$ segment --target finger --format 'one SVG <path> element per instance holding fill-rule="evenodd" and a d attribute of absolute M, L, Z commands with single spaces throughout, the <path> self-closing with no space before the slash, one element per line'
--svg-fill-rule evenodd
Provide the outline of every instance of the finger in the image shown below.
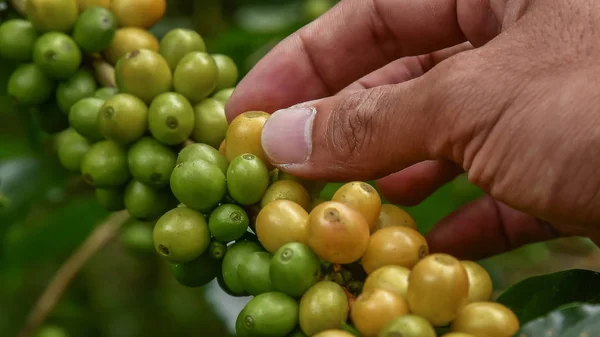
<path fill-rule="evenodd" d="M 484 102 L 464 99 L 485 90 L 483 84 L 491 85 L 479 79 L 481 64 L 487 64 L 475 50 L 461 53 L 459 59 L 447 60 L 422 76 L 399 84 L 381 86 L 304 103 L 288 109 L 279 110 L 272 114 L 264 126 L 262 134 L 262 146 L 272 164 L 292 174 L 311 179 L 335 181 L 379 179 L 422 161 L 437 159 L 447 159 L 461 164 L 462 150 L 470 140 L 489 129 L 496 119 L 492 112 L 501 101 L 486 103 L 487 113 L 473 113 Z M 457 125 L 457 114 L 470 116 Z"/>
<path fill-rule="evenodd" d="M 401 171 L 390 175 L 376 181 L 378 188 L 385 199 L 395 204 L 400 204 L 406 206 L 413 206 L 419 204 L 433 193 L 439 188 L 453 179 L 463 171 L 459 166 L 452 162 L 439 160 L 431 160 L 419 163 L 409 167 Z"/>
<path fill-rule="evenodd" d="M 414 165 L 377 181 L 378 187 L 386 199 L 396 204 L 407 206 L 412 206 L 421 202 L 443 185 L 453 179 L 464 170 L 450 161 L 426 161 Z M 339 94 L 343 94 L 366 89 L 382 85 L 399 83 L 413 79 L 424 74 L 440 62 L 456 54 L 473 48 L 470 43 L 466 42 L 431 54 L 409 57 L 397 60 L 365 76 L 342 90 Z"/>
<path fill-rule="evenodd" d="M 261 141 L 263 149 L 271 162 L 277 167 L 292 174 L 309 179 L 335 181 L 378 179 L 418 162 L 429 159 L 425 136 L 415 131 L 423 129 L 424 123 L 429 117 L 416 118 L 417 115 L 423 116 L 416 104 L 418 99 L 408 100 L 405 106 L 406 111 L 414 111 L 414 114 L 393 111 L 394 107 L 386 105 L 387 110 L 375 117 L 374 112 L 382 110 L 381 106 L 393 99 L 391 86 L 384 86 L 345 95 L 310 102 L 310 106 L 301 106 L 277 111 L 268 119 L 263 128 Z M 403 146 L 393 147 L 387 143 L 398 136 L 389 134 L 400 119 L 404 119 L 398 134 L 402 135 Z M 398 116 L 395 121 L 390 118 L 394 113 Z M 381 98 L 383 90 L 387 97 Z M 387 121 L 391 125 L 384 125 Z"/>
<path fill-rule="evenodd" d="M 462 207 L 442 220 L 426 235 L 430 248 L 430 253 L 445 253 L 450 254 L 460 259 L 479 260 L 512 250 L 527 244 L 551 240 L 560 237 L 562 234 L 549 224 L 532 216 L 509 207 L 486 196 Z"/>
<path fill-rule="evenodd" d="M 270 112 L 302 102 L 332 95 L 359 78 L 401 57 L 426 54 L 461 43 L 466 40 L 460 26 L 467 27 L 469 31 L 481 31 L 490 36 L 496 35 L 497 27 L 495 15 L 490 9 L 489 1 L 461 1 L 460 13 L 469 12 L 478 17 L 460 15 L 465 22 L 458 23 L 457 0 L 414 0 L 402 1 L 346 0 L 339 3 L 321 17 L 285 39 L 261 60 L 238 85 L 226 106 L 227 117 L 229 121 L 242 112 L 250 110 L 261 110 Z"/>
<path fill-rule="evenodd" d="M 403 58 L 394 61 L 381 68 L 374 71 L 359 79 L 340 91 L 338 94 L 343 94 L 384 85 L 401 83 L 418 77 L 422 75 L 444 60 L 459 53 L 473 48 L 470 42 L 466 42 L 445 49 L 428 54 Z"/>

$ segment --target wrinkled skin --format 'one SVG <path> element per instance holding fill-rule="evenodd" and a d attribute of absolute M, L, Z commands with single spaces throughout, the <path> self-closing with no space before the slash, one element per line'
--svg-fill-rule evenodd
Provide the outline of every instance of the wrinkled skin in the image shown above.
<path fill-rule="evenodd" d="M 290 36 L 270 52 L 240 83 L 226 106 L 228 120 L 247 110 L 277 111 L 263 129 L 262 144 L 271 161 L 278 167 L 300 177 L 336 181 L 376 179 L 385 197 L 400 204 L 414 205 L 460 173 L 467 172 L 469 180 L 487 192 L 486 196 L 467 205 L 442 220 L 428 235 L 432 252 L 447 252 L 462 258 L 477 259 L 506 251 L 524 244 L 565 236 L 584 235 L 600 243 L 600 176 L 596 173 L 600 160 L 599 103 L 600 8 L 591 0 L 343 0 L 323 16 Z M 314 122 L 306 128 L 299 116 L 316 112 Z M 313 110 L 281 110 L 302 102 Z M 310 146 L 304 140 L 304 134 L 311 136 Z"/>

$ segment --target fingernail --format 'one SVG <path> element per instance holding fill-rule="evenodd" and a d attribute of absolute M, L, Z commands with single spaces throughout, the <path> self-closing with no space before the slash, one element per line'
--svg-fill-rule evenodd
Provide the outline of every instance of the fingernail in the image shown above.
<path fill-rule="evenodd" d="M 299 108 L 291 108 L 279 110 L 273 113 L 263 127 L 262 136 L 262 145 L 263 149 L 267 155 L 274 163 L 281 164 L 297 164 L 305 162 L 310 156 L 312 149 L 312 131 L 314 118 L 316 114 L 316 109 L 307 107 Z"/>

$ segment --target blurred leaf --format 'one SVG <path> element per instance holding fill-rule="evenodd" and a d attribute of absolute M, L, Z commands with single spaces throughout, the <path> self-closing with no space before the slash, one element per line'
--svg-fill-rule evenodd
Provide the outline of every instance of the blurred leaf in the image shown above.
<path fill-rule="evenodd" d="M 203 36 L 214 36 L 227 29 L 228 23 L 225 18 L 223 13 L 222 0 L 203 0 L 193 2 L 192 18 L 195 29 Z"/>
<path fill-rule="evenodd" d="M 209 300 L 206 295 L 207 287 L 197 288 L 187 288 L 177 284 L 171 290 L 169 294 L 161 299 L 161 306 L 169 311 L 172 320 L 176 320 L 174 325 L 188 325 L 192 323 L 196 324 L 200 327 L 204 327 L 197 332 L 201 335 L 220 337 L 226 337 L 230 336 L 225 323 L 216 311 L 218 307 L 223 305 L 223 303 L 216 303 Z M 196 313 L 202 313 L 200 316 Z M 231 306 L 227 309 L 231 310 Z"/>
<path fill-rule="evenodd" d="M 249 71 L 281 41 L 277 38 L 273 38 L 265 43 L 264 45 L 259 48 L 253 53 L 248 56 L 245 61 L 241 68 Z"/>
<path fill-rule="evenodd" d="M 278 5 L 282 3 L 288 3 L 298 2 L 298 0 L 235 0 L 232 2 L 235 2 L 238 8 L 243 7 L 249 6 L 266 5 Z M 204 1 L 202 0 L 196 0 L 199 1 Z M 226 1 L 228 0 L 224 0 L 222 1 Z"/>
<path fill-rule="evenodd" d="M 523 325 L 521 329 L 515 336 L 521 337 L 538 336 L 567 337 L 590 337 L 600 335 L 600 306 L 596 305 L 585 304 L 579 305 L 575 304 L 553 311 L 546 316 L 537 319 Z"/>
<path fill-rule="evenodd" d="M 3 14 L 6 14 L 3 12 L 8 12 L 9 17 L 21 17 L 25 15 L 26 15 L 26 0 L 10 0 L 10 2 L 4 0 L 2 6 L 0 6 L 2 9 Z"/>
<path fill-rule="evenodd" d="M 320 195 L 321 199 L 326 200 L 331 200 L 336 191 L 345 183 L 328 183 L 323 189 Z"/>
<path fill-rule="evenodd" d="M 309 20 L 314 20 L 329 10 L 336 2 L 331 0 L 304 0 L 303 3 L 303 13 L 305 17 Z"/>
<path fill-rule="evenodd" d="M 175 28 L 179 28 L 194 29 L 193 21 L 189 15 L 171 16 L 165 17 L 149 30 L 149 31 L 159 39 L 160 39 L 169 31 Z"/>
<path fill-rule="evenodd" d="M 7 92 L 8 84 L 8 80 L 10 76 L 16 67 L 13 63 L 3 60 L 0 63 L 0 96 L 4 96 L 0 102 L 4 108 L 6 102 L 8 101 L 8 97 L 6 96 Z"/>
<path fill-rule="evenodd" d="M 439 221 L 462 206 L 484 195 L 482 191 L 470 183 L 466 178 L 466 176 L 462 175 L 443 186 L 418 205 L 411 207 L 403 207 L 415 220 L 418 225 L 420 231 L 423 233 L 429 232 Z"/>
<path fill-rule="evenodd" d="M 251 68 L 255 64 L 247 65 L 247 59 L 251 56 L 258 50 L 268 44 L 272 44 L 274 40 L 278 41 L 288 35 L 282 32 L 274 33 L 252 33 L 236 27 L 229 30 L 215 37 L 206 37 L 205 40 L 208 53 L 220 53 L 225 54 L 231 57 L 239 68 L 239 77 L 242 78 Z"/>
<path fill-rule="evenodd" d="M 523 259 L 523 258 L 527 259 L 530 263 L 534 264 L 538 264 L 538 265 L 547 261 L 551 258 L 551 253 L 546 244 L 540 243 L 535 243 L 519 247 L 520 253 L 519 258 Z"/>
<path fill-rule="evenodd" d="M 340 327 L 340 329 L 349 333 L 355 336 L 356 337 L 363 337 L 363 336 L 355 327 L 351 325 L 346 322 L 343 322 Z"/>
<path fill-rule="evenodd" d="M 42 136 L 43 138 L 42 130 L 38 121 L 35 115 L 38 107 L 20 106 L 15 107 L 15 111 L 23 127 L 26 134 L 25 135 L 30 145 L 35 151 L 40 152 L 42 149 Z"/>
<path fill-rule="evenodd" d="M 8 80 L 15 69 L 17 65 L 13 62 L 5 60 L 1 60 L 0 65 L 0 117 L 5 113 L 11 112 L 13 107 L 9 98 L 7 94 L 8 84 Z"/>
<path fill-rule="evenodd" d="M 0 243 L 2 240 L 7 227 L 30 216 L 32 207 L 42 202 L 56 204 L 60 199 L 56 200 L 57 190 L 61 196 L 64 183 L 70 175 L 59 165 L 57 157 L 47 156 L 35 156 L 27 153 L 32 150 L 21 142 L 5 143 L 9 146 L 3 147 L 4 144 L 0 138 L 0 148 L 7 152 L 0 151 L 0 191 L 10 203 L 8 207 L 0 208 Z M 20 148 L 22 155 L 14 156 L 14 151 L 18 151 Z"/>
<path fill-rule="evenodd" d="M 34 152 L 30 145 L 21 137 L 10 136 L 6 135 L 0 135 L 0 164 L 4 163 L 8 159 L 12 157 L 18 156 L 23 157 L 27 155 L 31 155 L 35 153 Z"/>
<path fill-rule="evenodd" d="M 67 301 L 63 299 L 63 300 L 58 303 L 55 307 L 52 312 L 52 318 L 74 319 L 81 320 L 85 318 L 85 316 L 89 314 L 89 308 L 84 306 L 79 303 L 76 303 L 71 301 Z"/>
<path fill-rule="evenodd" d="M 590 239 L 585 237 L 567 237 L 563 238 L 560 238 L 546 242 L 547 248 L 553 252 L 569 255 L 583 257 L 593 252 L 598 250 L 598 246 Z"/>
<path fill-rule="evenodd" d="M 5 207 L 0 209 L 0 223 L 7 225 L 9 217 L 14 215 L 18 211 L 24 211 L 24 207 L 39 193 L 39 187 L 41 180 L 41 169 L 40 161 L 37 157 L 29 156 L 23 156 L 10 160 L 4 160 L 0 162 L 0 191 L 10 202 L 10 207 Z"/>
<path fill-rule="evenodd" d="M 574 302 L 596 303 L 600 303 L 600 273 L 587 270 L 576 269 L 543 275 L 529 278 L 518 283 L 509 289 L 500 296 L 496 301 L 509 307 L 519 318 L 522 325 L 532 320 L 547 314 L 551 311 L 563 305 Z"/>
<path fill-rule="evenodd" d="M 242 28 L 250 32 L 258 32 L 262 33 L 277 32 L 284 30 L 290 26 L 300 22 L 303 18 L 300 3 L 287 3 L 289 4 L 269 5 L 256 5 L 239 8 L 235 18 L 237 24 Z"/>
<path fill-rule="evenodd" d="M 41 223 L 25 229 L 23 234 L 13 241 L 5 242 L 4 251 L 6 262 L 12 264 L 19 264 L 24 266 L 44 262 L 45 260 L 68 254 L 77 248 L 98 222 L 109 214 L 100 206 L 93 195 L 70 200 L 68 204 L 43 218 Z"/>

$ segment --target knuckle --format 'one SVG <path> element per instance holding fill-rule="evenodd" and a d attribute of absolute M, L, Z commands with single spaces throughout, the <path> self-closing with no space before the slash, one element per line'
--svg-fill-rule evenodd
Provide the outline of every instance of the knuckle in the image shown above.
<path fill-rule="evenodd" d="M 427 110 L 434 111 L 438 114 L 432 128 L 435 133 L 443 136 L 438 138 L 432 145 L 431 152 L 438 156 L 447 158 L 461 164 L 463 168 L 468 169 L 475 153 L 483 145 L 482 141 L 486 139 L 486 133 L 493 128 L 503 107 L 504 96 L 498 94 L 498 82 L 505 82 L 498 75 L 497 66 L 486 62 L 487 58 L 476 53 L 464 52 L 441 63 L 441 67 L 432 74 L 432 87 L 427 94 Z"/>
<path fill-rule="evenodd" d="M 376 120 L 381 114 L 380 112 L 386 108 L 381 106 L 382 98 L 381 90 L 376 89 L 366 90 L 358 94 L 348 95 L 340 100 L 333 108 L 331 112 L 331 117 L 327 132 L 329 136 L 327 146 L 331 149 L 330 153 L 335 154 L 337 161 L 352 165 L 363 163 L 366 158 L 371 156 L 376 145 L 377 137 L 375 129 L 377 129 Z"/>
<path fill-rule="evenodd" d="M 486 66 L 482 58 L 476 55 L 476 51 L 466 51 L 457 54 L 441 62 L 430 71 L 436 79 L 435 83 L 436 87 L 435 94 L 445 93 L 445 97 L 455 93 L 461 94 L 456 90 L 470 85 L 481 74 L 486 71 Z"/>
<path fill-rule="evenodd" d="M 431 152 L 438 155 L 455 159 L 457 154 L 454 147 L 463 143 L 464 137 L 470 135 L 464 127 L 468 128 L 473 116 L 464 116 L 472 113 L 474 101 L 477 92 L 478 74 L 480 74 L 481 68 L 477 61 L 460 53 L 440 63 L 424 76 L 424 80 L 431 86 L 424 91 L 425 98 L 425 111 L 431 111 L 436 117 L 433 121 L 433 132 L 441 136 L 432 145 Z M 457 123 L 458 119 L 462 122 Z"/>

